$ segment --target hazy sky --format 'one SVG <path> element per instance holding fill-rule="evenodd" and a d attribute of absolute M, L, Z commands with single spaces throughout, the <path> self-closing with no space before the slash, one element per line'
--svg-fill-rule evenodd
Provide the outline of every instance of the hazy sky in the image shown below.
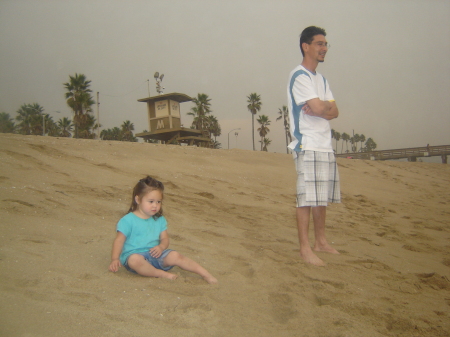
<path fill-rule="evenodd" d="M 329 81 L 340 111 L 340 117 L 332 122 L 332 128 L 339 132 L 358 133 L 374 139 L 380 149 L 450 144 L 450 0 L 343 0 L 315 1 L 293 0 L 145 0 L 88 0 L 0 0 L 0 112 L 8 112 L 13 118 L 22 104 L 38 103 L 56 120 L 62 117 L 71 117 L 71 112 L 65 101 L 63 84 L 75 73 L 83 73 L 92 82 L 91 89 L 100 93 L 100 120 L 104 128 L 119 126 L 126 120 L 131 120 L 137 133 L 148 128 L 145 104 L 136 101 L 148 96 L 148 78 L 151 96 L 156 95 L 154 72 L 164 73 L 164 93 L 179 92 L 193 96 L 205 92 L 211 99 L 213 114 L 218 118 L 222 128 L 222 136 L 218 139 L 226 149 L 229 135 L 231 148 L 251 149 L 251 115 L 247 109 L 247 96 L 253 92 L 260 94 L 262 101 L 261 113 L 269 116 L 272 122 L 270 126 L 271 152 L 286 152 L 282 121 L 276 122 L 278 109 L 287 104 L 286 89 L 289 72 L 302 61 L 298 43 L 299 33 L 310 24 L 326 28 L 328 41 L 331 45 L 325 61 L 318 69 Z M 193 105 L 189 102 L 181 104 L 182 123 L 188 127 L 193 119 L 185 115 Z M 241 128 L 237 141 L 235 135 L 234 128 Z"/>

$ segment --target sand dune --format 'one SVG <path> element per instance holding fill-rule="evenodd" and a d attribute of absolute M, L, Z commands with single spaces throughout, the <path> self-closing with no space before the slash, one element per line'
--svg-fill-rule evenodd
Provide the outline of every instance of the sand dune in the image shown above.
<path fill-rule="evenodd" d="M 237 150 L 215 150 L 187 147 L 0 134 L 0 210 L 1 222 L 0 251 L 0 336 L 330 336 L 450 336 L 450 166 L 441 164 L 367 161 L 339 159 L 343 204 L 329 206 L 327 237 L 341 255 L 318 254 L 327 264 L 324 268 L 308 265 L 299 260 L 297 233 L 295 225 L 295 173 L 291 155 Z M 131 187 L 146 174 L 152 175 L 164 182 L 166 189 L 164 208 L 168 222 L 172 248 L 196 260 L 220 280 L 218 285 L 210 286 L 197 275 L 173 268 L 181 276 L 175 281 L 140 277 L 122 269 L 116 274 L 109 272 L 110 251 L 117 221 L 130 206 Z"/>

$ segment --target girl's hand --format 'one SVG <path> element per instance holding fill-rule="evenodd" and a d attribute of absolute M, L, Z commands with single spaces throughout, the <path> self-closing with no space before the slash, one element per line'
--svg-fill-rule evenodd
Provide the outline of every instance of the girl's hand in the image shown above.
<path fill-rule="evenodd" d="M 150 249 L 150 255 L 155 258 L 159 258 L 161 255 L 163 251 L 161 247 L 159 245 L 157 246 L 156 246 Z"/>
<path fill-rule="evenodd" d="M 122 265 L 121 266 L 120 260 L 116 259 L 118 260 L 112 260 L 109 267 L 109 271 L 113 272 L 117 272 Z"/>

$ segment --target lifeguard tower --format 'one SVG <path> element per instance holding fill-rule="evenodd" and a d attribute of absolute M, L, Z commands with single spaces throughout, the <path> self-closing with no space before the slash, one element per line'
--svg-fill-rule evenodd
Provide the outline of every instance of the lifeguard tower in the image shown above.
<path fill-rule="evenodd" d="M 137 137 L 141 137 L 147 140 L 148 139 L 158 140 L 166 144 L 182 144 L 193 145 L 203 147 L 210 147 L 211 139 L 203 135 L 202 131 L 183 127 L 181 123 L 180 103 L 194 100 L 190 96 L 180 93 L 176 93 L 162 94 L 162 89 L 158 78 L 159 74 L 155 72 L 155 78 L 157 81 L 157 90 L 160 95 L 139 99 L 138 102 L 147 102 L 147 107 L 149 126 L 149 132 L 145 132 L 136 134 Z M 162 80 L 163 75 L 159 78 Z"/>

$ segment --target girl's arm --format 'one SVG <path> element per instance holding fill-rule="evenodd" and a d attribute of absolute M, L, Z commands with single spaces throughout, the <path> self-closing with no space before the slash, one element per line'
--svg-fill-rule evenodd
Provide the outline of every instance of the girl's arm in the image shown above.
<path fill-rule="evenodd" d="M 160 244 L 150 249 L 150 255 L 153 257 L 157 258 L 161 255 L 164 250 L 168 248 L 169 244 L 169 236 L 167 232 L 167 230 L 164 231 L 160 233 Z"/>
<path fill-rule="evenodd" d="M 125 235 L 119 231 L 118 231 L 116 235 L 116 237 L 113 243 L 112 251 L 111 256 L 111 262 L 109 268 L 109 270 L 113 272 L 117 272 L 120 267 L 122 266 L 119 258 L 123 248 L 124 243 L 126 239 Z"/>

